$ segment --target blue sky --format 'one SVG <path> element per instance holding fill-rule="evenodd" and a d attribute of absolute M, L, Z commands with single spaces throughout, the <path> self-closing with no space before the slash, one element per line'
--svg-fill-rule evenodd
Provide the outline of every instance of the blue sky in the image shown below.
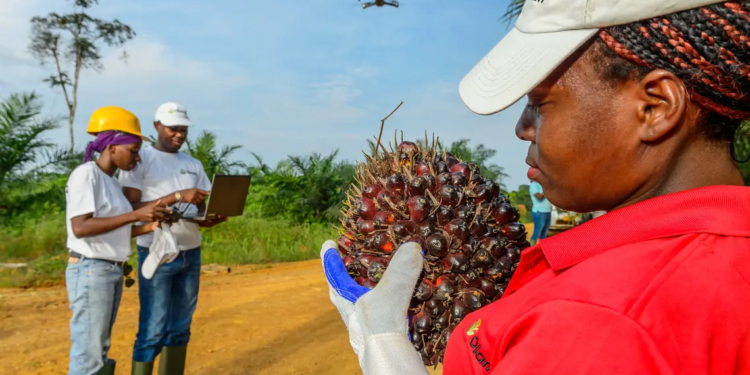
<path fill-rule="evenodd" d="M 205 129 L 216 133 L 220 144 L 242 144 L 235 157 L 252 162 L 251 151 L 261 155 L 266 163 L 274 164 L 288 155 L 304 155 L 315 152 L 327 154 L 337 148 L 341 159 L 358 160 L 367 140 L 378 133 L 381 119 L 401 101 L 405 104 L 386 123 L 385 133 L 390 140 L 395 129 L 403 130 L 407 139 L 423 138 L 425 129 L 448 142 L 464 138 L 497 150 L 493 163 L 503 166 L 511 177 L 505 182 L 509 189 L 527 183 L 525 157 L 528 144 L 517 139 L 513 129 L 525 99 L 503 112 L 492 116 L 475 115 L 462 104 L 457 89 L 459 81 L 507 32 L 506 24 L 500 21 L 508 0 L 404 0 L 398 9 L 388 7 L 363 9 L 357 0 L 292 0 L 252 1 L 226 0 L 211 2 L 192 0 L 103 0 L 93 13 L 101 18 L 117 18 L 133 27 L 139 35 L 124 47 L 130 56 L 126 63 L 116 59 L 121 51 L 105 51 L 104 71 L 83 73 L 75 130 L 78 149 L 91 139 L 84 133 L 89 114 L 98 107 L 117 104 L 137 114 L 148 134 L 153 134 L 153 112 L 160 103 L 173 100 L 186 106 L 195 124 L 191 137 Z M 46 114 L 66 113 L 61 94 L 51 91 L 41 81 L 50 70 L 38 65 L 26 51 L 30 17 L 69 9 L 69 0 L 4 0 L 0 17 L 0 96 L 19 91 L 36 90 L 44 98 Z M 65 126 L 51 135 L 51 139 L 66 146 L 67 131 Z"/>

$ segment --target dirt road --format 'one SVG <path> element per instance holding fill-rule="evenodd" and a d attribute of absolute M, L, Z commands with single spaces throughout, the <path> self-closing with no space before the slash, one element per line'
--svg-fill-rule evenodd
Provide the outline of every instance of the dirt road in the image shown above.
<path fill-rule="evenodd" d="M 319 260 L 305 262 L 282 264 L 267 268 L 249 266 L 233 267 L 230 273 L 205 274 L 202 278 L 198 307 L 195 315 L 186 374 L 255 374 L 362 374 L 349 344 L 345 326 L 330 300 Z M 0 374 L 66 374 L 68 361 L 70 312 L 64 286 L 33 290 L 0 290 Z M 125 291 L 113 334 L 110 356 L 118 361 L 117 374 L 129 374 L 132 346 L 137 327 L 138 302 L 137 285 Z"/>

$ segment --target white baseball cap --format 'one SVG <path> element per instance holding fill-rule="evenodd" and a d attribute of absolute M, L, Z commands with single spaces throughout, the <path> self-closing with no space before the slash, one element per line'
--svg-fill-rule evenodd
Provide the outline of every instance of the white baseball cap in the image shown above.
<path fill-rule="evenodd" d="M 185 107 L 177 103 L 171 102 L 167 102 L 158 107 L 155 114 L 155 122 L 159 122 L 163 125 L 168 126 L 190 126 L 192 123 L 187 114 Z"/>
<path fill-rule="evenodd" d="M 459 94 L 465 105 L 476 114 L 489 115 L 502 111 L 519 100 L 540 83 L 562 63 L 602 28 L 630 23 L 711 4 L 725 2 L 714 0 L 526 0 L 521 13 L 514 27 L 459 83 Z"/>

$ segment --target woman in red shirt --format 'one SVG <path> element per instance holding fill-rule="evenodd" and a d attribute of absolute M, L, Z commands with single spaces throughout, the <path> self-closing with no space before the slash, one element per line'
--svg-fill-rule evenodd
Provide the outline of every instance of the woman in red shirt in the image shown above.
<path fill-rule="evenodd" d="M 486 115 L 501 111 L 526 95 L 529 101 L 516 127 L 517 137 L 530 143 L 528 155 L 529 178 L 540 183 L 552 204 L 580 213 L 606 209 L 606 214 L 569 231 L 544 240 L 523 252 L 517 271 L 500 300 L 468 315 L 454 330 L 447 344 L 443 374 L 750 374 L 750 196 L 733 157 L 733 139 L 742 122 L 750 116 L 750 3 L 697 0 L 608 0 L 560 1 L 528 0 L 514 29 L 463 79 L 459 87 L 463 102 L 474 112 Z M 409 343 L 405 320 L 408 303 L 421 271 L 422 257 L 419 246 L 411 242 L 400 246 L 381 282 L 371 292 L 355 288 L 344 273 L 333 242 L 325 242 L 321 253 L 332 297 L 350 332 L 350 339 L 365 374 L 427 374 L 419 356 Z"/>

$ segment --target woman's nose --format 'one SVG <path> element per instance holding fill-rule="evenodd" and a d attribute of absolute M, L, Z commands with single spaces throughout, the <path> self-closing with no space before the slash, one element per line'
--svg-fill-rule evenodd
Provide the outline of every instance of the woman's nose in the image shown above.
<path fill-rule="evenodd" d="M 536 119 L 535 114 L 526 107 L 522 113 L 516 125 L 515 130 L 516 135 L 519 139 L 524 141 L 535 142 L 535 138 L 536 126 L 535 128 Z"/>

